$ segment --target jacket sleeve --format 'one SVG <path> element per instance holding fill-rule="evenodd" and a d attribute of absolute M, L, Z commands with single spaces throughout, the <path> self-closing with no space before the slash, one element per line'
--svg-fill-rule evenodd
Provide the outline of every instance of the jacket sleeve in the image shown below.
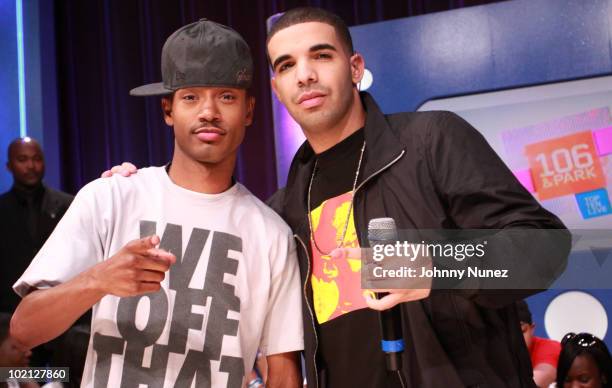
<path fill-rule="evenodd" d="M 477 303 L 490 307 L 500 307 L 546 288 L 562 273 L 565 268 L 571 243 L 571 236 L 561 221 L 554 215 L 542 207 L 520 183 L 479 132 L 456 114 L 449 112 L 439 112 L 433 114 L 428 133 L 429 165 L 434 183 L 449 217 L 459 229 L 484 229 L 499 230 L 488 242 L 488 253 L 480 268 L 509 269 L 511 287 L 495 288 L 501 284 L 498 280 L 480 280 L 476 288 L 467 295 Z"/>

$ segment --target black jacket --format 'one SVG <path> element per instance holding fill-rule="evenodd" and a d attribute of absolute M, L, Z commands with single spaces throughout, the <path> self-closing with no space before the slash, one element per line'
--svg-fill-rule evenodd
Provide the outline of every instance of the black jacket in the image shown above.
<path fill-rule="evenodd" d="M 0 213 L 2 217 L 0 221 L 0 285 L 1 289 L 0 311 L 12 313 L 20 301 L 18 295 L 12 290 L 12 286 L 23 273 L 56 226 L 70 205 L 74 196 L 58 191 L 46 186 L 42 186 L 38 199 L 39 203 L 38 226 L 36 235 L 32 236 L 28 229 L 28 211 L 25 198 L 17 188 L 13 188 L 0 196 Z"/>
<path fill-rule="evenodd" d="M 355 192 L 354 211 L 360 246 L 367 246 L 367 221 L 373 218 L 389 216 L 394 218 L 398 229 L 433 229 L 452 228 L 475 229 L 502 229 L 512 227 L 564 229 L 563 224 L 553 215 L 541 207 L 533 197 L 526 191 L 478 132 L 455 114 L 448 112 L 426 112 L 383 115 L 370 95 L 362 93 L 362 101 L 367 113 L 364 135 L 367 143 L 362 177 Z M 420 388 L 483 387 L 534 387 L 530 360 L 519 325 L 513 302 L 536 291 L 499 292 L 480 290 L 469 292 L 434 292 L 422 301 L 402 304 L 403 326 L 406 348 L 403 369 L 410 387 Z M 275 194 L 268 202 L 293 229 L 297 241 L 303 290 L 303 308 L 306 370 L 309 387 L 325 386 L 325 370 L 316 370 L 317 338 L 310 279 L 311 267 L 306 201 L 307 188 L 314 162 L 314 152 L 306 141 L 297 152 L 290 169 L 286 187 Z M 564 254 L 529 262 L 517 262 L 528 270 L 554 277 L 564 268 L 569 246 L 569 233 L 562 250 Z"/>

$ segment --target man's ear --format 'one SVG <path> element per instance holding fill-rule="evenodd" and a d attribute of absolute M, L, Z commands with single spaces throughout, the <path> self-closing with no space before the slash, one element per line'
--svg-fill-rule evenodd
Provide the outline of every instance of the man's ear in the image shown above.
<path fill-rule="evenodd" d="M 279 94 L 277 90 L 275 77 L 271 77 L 271 81 L 270 79 L 271 85 L 272 91 L 273 91 L 276 97 L 279 101 L 281 100 Z"/>
<path fill-rule="evenodd" d="M 350 66 L 351 76 L 353 84 L 358 84 L 361 80 L 363 76 L 365 67 L 365 63 L 362 54 L 355 52 L 350 58 Z"/>
<path fill-rule="evenodd" d="M 165 121 L 168 126 L 173 126 L 172 109 L 172 105 L 171 101 L 167 98 L 162 98 L 161 101 L 161 106 Z"/>
<path fill-rule="evenodd" d="M 256 101 L 254 96 L 247 96 L 247 102 L 246 100 L 247 107 L 246 122 L 246 126 L 250 126 L 252 124 L 253 120 L 254 113 L 255 101 Z"/>

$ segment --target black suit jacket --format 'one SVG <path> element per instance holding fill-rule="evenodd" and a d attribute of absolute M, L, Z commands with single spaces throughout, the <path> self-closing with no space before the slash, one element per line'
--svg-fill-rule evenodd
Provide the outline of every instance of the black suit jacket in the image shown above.
<path fill-rule="evenodd" d="M 29 232 L 27 223 L 28 217 L 27 205 L 16 189 L 14 188 L 0 196 L 0 311 L 12 313 L 21 299 L 12 289 L 12 285 L 21 275 L 49 236 L 72 202 L 73 196 L 53 189 L 43 185 L 37 232 L 34 237 Z"/>

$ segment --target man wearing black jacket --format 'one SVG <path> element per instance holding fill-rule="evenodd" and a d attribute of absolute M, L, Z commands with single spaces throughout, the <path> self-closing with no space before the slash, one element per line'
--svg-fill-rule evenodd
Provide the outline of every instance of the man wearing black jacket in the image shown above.
<path fill-rule="evenodd" d="M 0 195 L 0 213 L 2 217 L 0 224 L 0 285 L 1 291 L 0 312 L 12 314 L 21 299 L 12 290 L 12 286 L 23 272 L 54 229 L 72 202 L 73 196 L 53 189 L 43 183 L 45 171 L 44 155 L 40 144 L 33 138 L 25 137 L 13 140 L 8 147 L 6 167 L 13 177 L 13 185 L 10 190 Z M 50 362 L 54 351 L 58 349 L 53 343 L 35 348 L 32 357 L 32 366 L 42 366 Z"/>
<path fill-rule="evenodd" d="M 0 274 L 3 296 L 0 301 L 0 311 L 12 314 L 20 300 L 18 296 L 12 292 L 12 286 L 27 267 L 32 259 L 46 240 L 70 205 L 73 196 L 53 189 L 47 186 L 42 182 L 45 171 L 44 155 L 42 149 L 37 141 L 29 137 L 15 139 L 8 147 L 6 167 L 13 177 L 14 183 L 10 190 L 0 196 L 0 208 L 3 219 L 0 225 Z"/>
<path fill-rule="evenodd" d="M 359 262 L 344 259 L 343 249 L 367 246 L 367 222 L 376 217 L 394 217 L 398 229 L 496 229 L 519 228 L 564 229 L 563 223 L 541 207 L 521 185 L 478 132 L 466 122 L 451 112 L 404 113 L 384 116 L 371 96 L 357 90 L 365 67 L 363 58 L 354 51 L 347 27 L 337 16 L 317 8 L 300 8 L 287 11 L 268 33 L 267 48 L 273 71 L 272 89 L 304 131 L 307 140 L 298 151 L 292 163 L 286 187 L 273 196 L 269 203 L 292 228 L 298 241 L 300 266 L 304 290 L 305 359 L 309 387 L 402 387 L 397 376 L 386 372 L 384 356 L 379 347 L 380 331 L 376 309 L 388 308 L 400 303 L 403 311 L 403 332 L 407 345 L 403 360 L 403 371 L 409 387 L 533 387 L 531 366 L 512 302 L 534 292 L 527 290 L 510 292 L 483 290 L 441 292 L 434 290 L 396 290 L 377 302 L 360 289 Z M 552 281 L 564 266 L 570 241 L 566 237 L 557 253 L 548 257 L 516 256 L 513 268 Z M 540 242 L 552 246 L 555 241 Z"/>

